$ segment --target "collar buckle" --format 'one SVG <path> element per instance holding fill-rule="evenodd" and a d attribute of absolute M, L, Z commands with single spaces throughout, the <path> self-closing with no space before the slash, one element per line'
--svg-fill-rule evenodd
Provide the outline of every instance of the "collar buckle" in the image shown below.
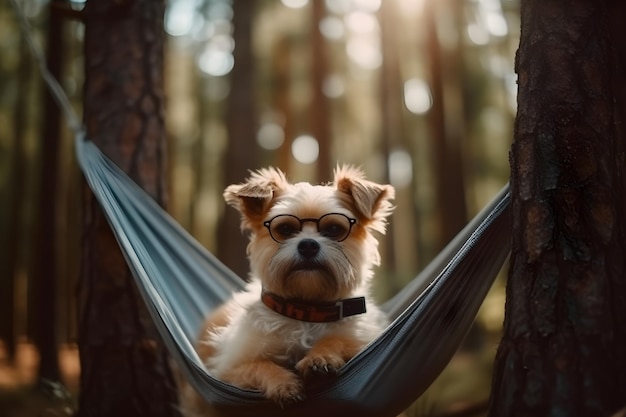
<path fill-rule="evenodd" d="M 344 304 L 343 300 L 342 300 L 335 302 L 335 305 L 338 309 L 338 320 L 340 320 L 344 318 Z"/>

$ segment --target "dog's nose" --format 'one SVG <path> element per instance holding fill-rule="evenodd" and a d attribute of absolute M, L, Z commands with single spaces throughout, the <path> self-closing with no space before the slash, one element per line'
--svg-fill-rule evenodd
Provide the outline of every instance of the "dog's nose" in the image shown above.
<path fill-rule="evenodd" d="M 319 252 L 320 246 L 318 242 L 312 239 L 304 239 L 298 243 L 298 251 L 303 257 L 307 258 L 311 258 L 315 256 Z"/>

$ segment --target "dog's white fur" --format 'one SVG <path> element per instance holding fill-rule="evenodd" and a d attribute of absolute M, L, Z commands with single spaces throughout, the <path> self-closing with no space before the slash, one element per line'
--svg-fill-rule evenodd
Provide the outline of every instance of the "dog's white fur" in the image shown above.
<path fill-rule="evenodd" d="M 386 322 L 385 315 L 370 301 L 369 286 L 374 266 L 379 264 L 380 257 L 373 231 L 385 232 L 386 218 L 392 210 L 393 187 L 367 181 L 359 169 L 346 166 L 336 168 L 334 182 L 328 185 L 290 184 L 281 171 L 271 168 L 255 172 L 245 183 L 229 186 L 224 193 L 226 201 L 242 213 L 242 228 L 250 232 L 248 251 L 251 269 L 251 281 L 246 291 L 238 294 L 209 317 L 198 341 L 197 349 L 211 375 L 243 388 L 262 390 L 265 396 L 284 406 L 304 399 L 304 382 L 309 376 L 333 374 L 348 360 L 379 334 Z M 365 295 L 367 313 L 328 323 L 311 323 L 286 317 L 268 308 L 261 300 L 261 291 L 267 291 L 285 298 L 316 302 L 326 302 Z M 341 213 L 358 220 L 347 239 L 339 243 L 320 235 L 314 223 L 306 223 L 299 234 L 279 244 L 272 239 L 263 223 L 279 214 L 288 214 L 303 218 L 318 218 L 327 213 Z M 301 257 L 298 252 L 298 243 L 303 239 L 314 239 L 320 247 L 316 260 L 324 268 L 300 269 Z M 189 387 L 184 387 L 182 395 L 183 408 L 190 415 L 214 415 Z"/>
<path fill-rule="evenodd" d="M 376 337 L 386 323 L 386 316 L 372 303 L 367 303 L 367 319 L 363 316 L 348 317 L 339 322 L 323 323 L 314 323 L 289 319 L 267 308 L 260 300 L 261 287 L 259 281 L 255 280 L 247 287 L 247 291 L 236 295 L 228 307 L 229 325 L 209 332 L 206 338 L 200 341 L 216 349 L 216 355 L 206 361 L 207 370 L 217 376 L 225 374 L 243 355 L 262 356 L 271 356 L 273 361 L 286 367 L 293 368 L 311 349 L 316 342 L 326 335 L 339 332 L 358 340 L 363 346 Z M 255 343 L 253 350 L 249 345 L 251 338 Z"/>

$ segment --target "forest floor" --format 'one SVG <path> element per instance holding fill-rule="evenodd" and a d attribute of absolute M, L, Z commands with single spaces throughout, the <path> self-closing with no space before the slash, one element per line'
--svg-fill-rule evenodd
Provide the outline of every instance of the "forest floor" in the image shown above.
<path fill-rule="evenodd" d="M 14 361 L 10 362 L 5 348 L 0 341 L 0 417 L 60 417 L 73 415 L 76 408 L 76 396 L 78 388 L 80 370 L 77 347 L 73 345 L 65 345 L 60 348 L 59 360 L 62 382 L 43 382 L 37 381 L 37 369 L 39 358 L 36 350 L 32 344 L 24 342 L 18 344 Z"/>

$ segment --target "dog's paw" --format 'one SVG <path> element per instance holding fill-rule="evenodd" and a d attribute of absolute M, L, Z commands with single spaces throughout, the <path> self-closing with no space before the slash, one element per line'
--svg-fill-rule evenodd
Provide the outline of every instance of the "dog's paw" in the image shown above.
<path fill-rule="evenodd" d="M 339 370 L 345 363 L 344 359 L 340 356 L 336 355 L 328 355 L 324 356 L 320 355 L 307 355 L 296 364 L 296 370 L 306 379 L 322 376 L 335 376 L 338 374 Z"/>
<path fill-rule="evenodd" d="M 292 381 L 286 382 L 269 387 L 265 391 L 265 396 L 276 403 L 282 408 L 284 408 L 303 401 L 305 398 L 303 387 L 301 381 L 295 377 Z"/>

